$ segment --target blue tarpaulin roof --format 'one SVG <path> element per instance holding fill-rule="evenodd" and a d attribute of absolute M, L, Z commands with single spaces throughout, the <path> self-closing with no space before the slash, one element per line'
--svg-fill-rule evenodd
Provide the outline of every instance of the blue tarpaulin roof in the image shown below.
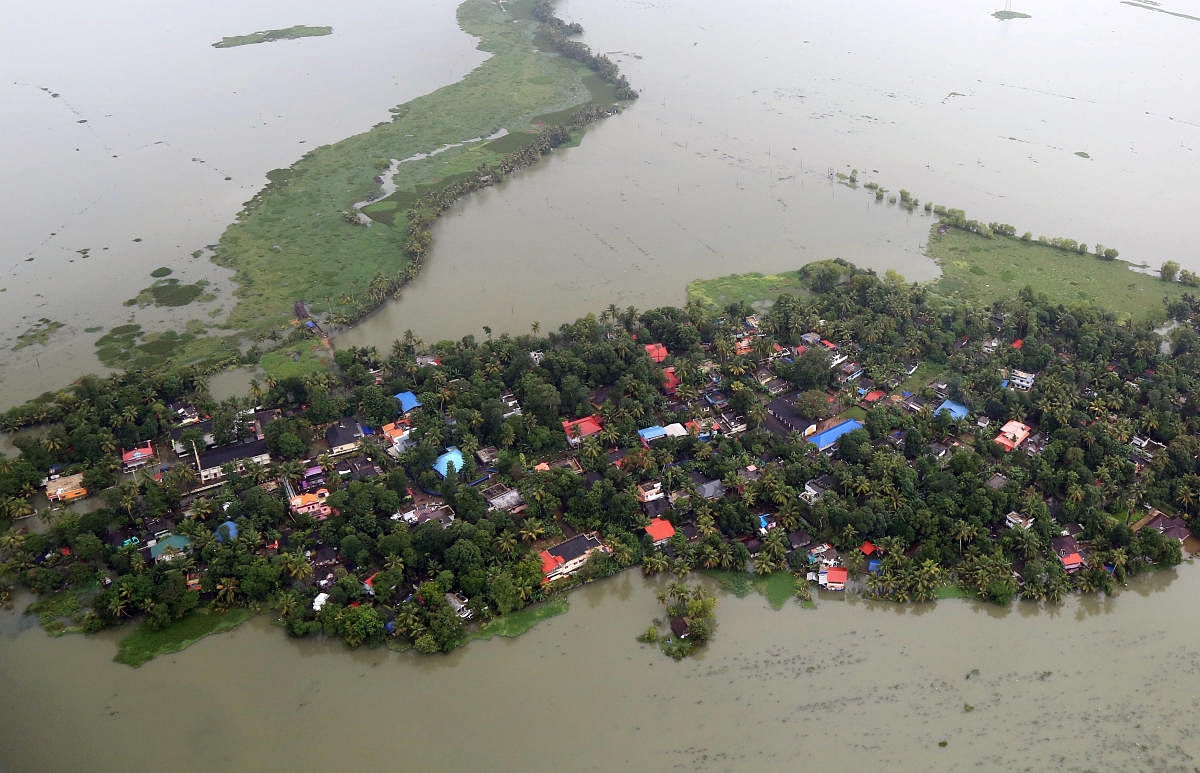
<path fill-rule="evenodd" d="M 237 525 L 232 521 L 228 520 L 219 525 L 214 532 L 217 542 L 224 542 L 227 534 L 228 539 L 233 539 L 237 538 L 239 531 Z"/>
<path fill-rule="evenodd" d="M 856 420 L 850 419 L 822 432 L 809 437 L 807 441 L 813 443 L 822 451 L 830 447 L 842 436 L 862 427 L 863 425 Z"/>
<path fill-rule="evenodd" d="M 401 402 L 401 411 L 405 413 L 422 405 L 413 392 L 407 391 L 398 393 L 393 397 Z"/>
<path fill-rule="evenodd" d="M 442 478 L 446 477 L 449 465 L 453 465 L 456 471 L 462 471 L 464 464 L 464 458 L 462 452 L 453 446 L 435 460 L 433 467 Z"/>
<path fill-rule="evenodd" d="M 963 419 L 968 415 L 969 411 L 966 406 L 950 400 L 945 400 L 934 412 L 935 416 L 945 412 L 949 413 L 954 419 Z"/>
<path fill-rule="evenodd" d="M 665 429 L 661 426 L 655 425 L 637 431 L 640 437 L 645 443 L 657 439 L 666 435 Z"/>

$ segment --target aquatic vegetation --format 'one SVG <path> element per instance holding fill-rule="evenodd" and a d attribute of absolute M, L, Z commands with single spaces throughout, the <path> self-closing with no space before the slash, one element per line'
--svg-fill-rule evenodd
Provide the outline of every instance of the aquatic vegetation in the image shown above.
<path fill-rule="evenodd" d="M 114 661 L 134 667 L 139 666 L 158 655 L 179 652 L 207 636 L 232 630 L 251 618 L 255 614 L 246 608 L 236 608 L 223 612 L 218 612 L 207 609 L 199 610 L 159 630 L 155 630 L 146 623 L 139 625 L 133 632 L 121 639 Z"/>
<path fill-rule="evenodd" d="M 244 35 L 223 37 L 219 42 L 211 44 L 213 48 L 227 48 L 315 36 L 326 36 L 332 34 L 333 30 L 332 26 L 317 26 L 296 25 L 285 28 L 260 31 Z"/>
<path fill-rule="evenodd" d="M 16 342 L 12 347 L 12 351 L 17 351 L 33 345 L 44 345 L 53 333 L 64 326 L 64 323 L 46 318 L 42 318 L 16 336 Z"/>
<path fill-rule="evenodd" d="M 566 596 L 557 596 L 546 602 L 528 607 L 494 618 L 481 626 L 478 630 L 468 635 L 467 641 L 492 639 L 493 635 L 508 638 L 515 638 L 523 634 L 540 622 L 551 617 L 563 614 L 568 611 L 569 603 Z"/>
<path fill-rule="evenodd" d="M 151 272 L 151 276 L 155 278 L 162 278 L 168 276 L 173 273 L 171 268 L 165 267 L 160 267 L 155 269 Z"/>
<path fill-rule="evenodd" d="M 997 19 L 1002 20 L 1025 19 L 1032 18 L 1032 16 L 1025 13 L 1008 10 L 997 10 L 991 15 Z"/>

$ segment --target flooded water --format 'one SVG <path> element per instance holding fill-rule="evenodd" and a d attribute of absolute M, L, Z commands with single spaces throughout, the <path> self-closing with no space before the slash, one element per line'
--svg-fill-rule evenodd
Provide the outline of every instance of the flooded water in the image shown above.
<path fill-rule="evenodd" d="M 528 769 L 756 771 L 818 766 L 861 767 L 863 758 L 886 758 L 889 770 L 1192 770 L 1200 757 L 1190 720 L 1200 679 L 1200 649 L 1184 608 L 1200 589 L 1200 571 L 1188 566 L 1142 579 L 1116 598 L 1072 599 L 1055 611 L 1020 603 L 1007 610 L 958 600 L 917 608 L 867 603 L 852 597 L 822 598 L 816 611 L 791 604 L 775 613 L 761 597 L 720 596 L 717 635 L 702 657 L 677 663 L 633 639 L 661 611 L 654 599 L 657 585 L 631 572 L 573 593 L 569 613 L 544 622 L 519 639 L 476 642 L 449 656 L 428 658 L 379 650 L 352 652 L 325 641 L 291 641 L 262 619 L 134 670 L 111 662 L 117 636 L 48 638 L 24 617 L 0 615 L 0 689 L 14 705 L 0 725 L 0 766 L 9 771 L 60 769 L 125 770 L 152 735 L 156 765 L 178 770 L 327 768 L 342 764 L 349 752 L 361 768 L 402 764 L 406 769 L 519 771 Z"/>
<path fill-rule="evenodd" d="M 14 336 L 42 317 L 66 324 L 42 346 L 0 350 L 0 409 L 64 384 L 87 371 L 102 372 L 92 345 L 103 329 L 129 321 L 132 312 L 121 304 L 152 283 L 151 270 L 170 266 L 181 281 L 210 280 L 216 301 L 166 310 L 137 310 L 135 320 L 150 331 L 167 322 L 181 328 L 183 319 L 221 319 L 230 302 L 229 272 L 210 264 L 204 246 L 214 244 L 245 202 L 266 183 L 265 172 L 289 165 L 311 148 L 355 134 L 388 117 L 388 108 L 460 79 L 486 56 L 456 24 L 456 0 L 331 4 L 309 0 L 157 4 L 153 9 L 125 0 L 101 4 L 70 0 L 61 4 L 5 5 L 0 14 L 0 69 L 6 74 L 0 86 L 0 179 L 8 180 L 0 213 L 5 250 L 0 288 L 0 324 Z M 333 26 L 333 35 L 223 49 L 210 47 L 223 37 L 300 24 Z"/>
<path fill-rule="evenodd" d="M 877 269 L 894 268 L 913 281 L 933 277 L 937 269 L 920 254 L 929 223 L 828 180 L 828 172 L 859 170 L 859 178 L 964 210 L 980 220 L 1013 223 L 1019 230 L 1115 246 L 1125 258 L 1158 264 L 1169 256 L 1200 270 L 1185 224 L 1196 197 L 1188 194 L 1200 139 L 1197 22 L 1120 3 L 1079 0 L 1024 8 L 1033 18 L 999 21 L 991 15 L 1000 3 L 759 2 L 752 7 L 713 0 L 563 0 L 559 13 L 584 25 L 586 41 L 615 60 L 644 96 L 624 114 L 591 130 L 583 144 L 461 204 L 438 225 L 427 269 L 406 293 L 339 341 L 385 347 L 407 327 L 434 340 L 480 332 L 481 325 L 520 333 L 536 318 L 544 329 L 613 303 L 642 307 L 681 302 L 687 280 L 742 271 L 783 271 L 817 258 L 842 257 Z M 1198 15 L 1195 0 L 1168 7 Z"/>

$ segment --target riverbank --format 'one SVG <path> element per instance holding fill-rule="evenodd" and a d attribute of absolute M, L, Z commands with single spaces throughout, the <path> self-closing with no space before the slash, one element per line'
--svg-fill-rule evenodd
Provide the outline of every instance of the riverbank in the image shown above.
<path fill-rule="evenodd" d="M 159 630 L 153 630 L 143 622 L 133 631 L 120 640 L 117 654 L 113 658 L 115 662 L 134 667 L 138 667 L 159 655 L 179 652 L 209 636 L 233 630 L 254 616 L 254 612 L 244 608 L 236 608 L 223 612 L 218 612 L 208 609 L 200 610 Z"/>

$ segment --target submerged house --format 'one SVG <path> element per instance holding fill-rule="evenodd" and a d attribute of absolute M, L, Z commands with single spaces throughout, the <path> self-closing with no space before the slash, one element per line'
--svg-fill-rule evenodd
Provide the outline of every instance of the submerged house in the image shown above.
<path fill-rule="evenodd" d="M 579 570 L 596 550 L 607 553 L 611 551 L 600 539 L 597 532 L 582 534 L 542 551 L 539 555 L 546 582 L 570 575 Z"/>

